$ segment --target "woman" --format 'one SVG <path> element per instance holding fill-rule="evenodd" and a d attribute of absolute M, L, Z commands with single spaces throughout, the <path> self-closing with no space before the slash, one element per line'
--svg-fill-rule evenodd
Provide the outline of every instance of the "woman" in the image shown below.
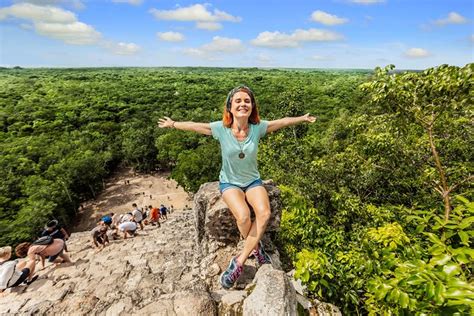
<path fill-rule="evenodd" d="M 265 252 L 260 241 L 270 217 L 270 205 L 267 191 L 264 187 L 257 168 L 257 155 L 259 139 L 267 133 L 273 132 L 281 128 L 305 122 L 314 122 L 316 118 L 308 114 L 298 117 L 288 117 L 272 121 L 260 120 L 254 95 L 251 89 L 245 86 L 239 86 L 228 93 L 223 114 L 223 120 L 210 123 L 176 122 L 169 117 L 165 117 L 159 120 L 159 128 L 174 128 L 182 130 L 191 131 L 206 135 L 210 135 L 219 140 L 221 145 L 222 167 L 219 178 L 219 188 L 223 198 L 236 220 L 240 233 L 245 239 L 244 248 L 239 255 L 231 259 L 229 266 L 220 276 L 221 285 L 225 288 L 231 288 L 242 272 L 242 268 L 249 255 L 253 254 L 260 264 L 271 263 L 270 258 Z M 255 213 L 255 222 L 250 221 L 250 210 L 248 204 L 252 207 Z"/>
<path fill-rule="evenodd" d="M 20 243 L 15 249 L 16 255 L 21 258 L 27 257 L 34 262 L 35 262 L 37 254 L 40 257 L 43 269 L 45 266 L 45 258 L 48 258 L 48 261 L 52 263 L 71 263 L 70 257 L 64 252 L 65 242 L 61 239 L 55 238 L 51 244 L 45 245 L 38 245 L 33 243 L 27 242 Z"/>
<path fill-rule="evenodd" d="M 38 276 L 33 277 L 34 273 L 34 261 L 30 260 L 24 261 L 14 260 L 10 261 L 12 249 L 9 245 L 4 247 L 0 248 L 0 293 L 8 288 L 15 287 L 25 282 L 29 284 L 35 280 Z"/>

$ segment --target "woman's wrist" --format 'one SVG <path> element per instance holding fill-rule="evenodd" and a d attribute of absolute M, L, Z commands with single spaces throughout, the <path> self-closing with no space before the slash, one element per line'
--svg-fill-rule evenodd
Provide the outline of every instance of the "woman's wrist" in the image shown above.
<path fill-rule="evenodd" d="M 171 128 L 176 128 L 175 125 L 176 122 L 174 120 L 171 125 Z"/>

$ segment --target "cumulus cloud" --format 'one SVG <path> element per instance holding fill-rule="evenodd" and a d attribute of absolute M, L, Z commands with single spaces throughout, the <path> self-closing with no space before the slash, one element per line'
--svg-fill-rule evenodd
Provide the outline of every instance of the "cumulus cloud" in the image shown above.
<path fill-rule="evenodd" d="M 164 41 L 177 42 L 183 41 L 185 39 L 184 35 L 178 32 L 173 32 L 169 31 L 171 32 L 159 32 L 156 34 L 159 39 Z"/>
<path fill-rule="evenodd" d="M 311 59 L 317 61 L 325 61 L 330 60 L 332 59 L 328 56 L 317 55 L 313 55 L 312 57 L 311 55 Z"/>
<path fill-rule="evenodd" d="M 113 53 L 117 55 L 133 55 L 140 51 L 141 47 L 134 43 L 130 43 L 118 42 L 119 43 L 112 42 L 108 42 L 103 45 L 103 46 L 110 50 Z"/>
<path fill-rule="evenodd" d="M 344 18 L 341 18 L 335 15 L 333 15 L 323 11 L 318 10 L 313 12 L 311 16 L 311 20 L 317 22 L 321 23 L 325 25 L 337 25 L 344 24 L 348 22 L 348 19 Z"/>
<path fill-rule="evenodd" d="M 61 40 L 68 44 L 81 45 L 85 45 L 94 44 L 98 42 L 101 38 L 101 34 L 92 27 L 88 25 L 81 22 L 76 21 L 76 22 L 64 24 L 60 23 L 35 22 L 35 29 L 38 34 L 57 39 Z"/>
<path fill-rule="evenodd" d="M 68 6 L 72 6 L 75 9 L 84 9 L 85 7 L 81 0 L 16 0 L 13 2 L 18 3 L 29 3 L 42 6 L 55 5 L 64 4 Z"/>
<path fill-rule="evenodd" d="M 229 38 L 217 36 L 215 36 L 211 42 L 202 46 L 198 48 L 191 48 L 184 51 L 186 54 L 194 56 L 211 60 L 216 60 L 220 54 L 233 54 L 242 53 L 245 49 L 240 39 Z"/>
<path fill-rule="evenodd" d="M 425 58 L 430 56 L 431 54 L 426 50 L 422 48 L 410 48 L 404 53 L 405 57 L 412 58 Z"/>
<path fill-rule="evenodd" d="M 19 27 L 33 29 L 37 34 L 47 37 L 59 40 L 65 43 L 75 45 L 99 45 L 108 49 L 117 54 L 124 55 L 129 55 L 134 54 L 140 50 L 139 46 L 133 43 L 128 43 L 108 41 L 104 40 L 101 33 L 96 30 L 92 26 L 79 21 L 73 12 L 49 5 L 41 5 L 29 3 L 17 3 L 8 7 L 0 8 L 0 20 L 10 18 L 22 20 L 18 23 Z M 46 4 L 47 0 L 35 2 Z"/>
<path fill-rule="evenodd" d="M 207 30 L 212 31 L 218 30 L 222 28 L 222 24 L 215 22 L 198 22 L 197 21 L 196 26 L 198 29 L 203 29 Z"/>
<path fill-rule="evenodd" d="M 0 20 L 7 18 L 8 16 L 17 18 L 22 19 L 30 20 L 33 22 L 60 23 L 72 23 L 77 21 L 76 15 L 72 12 L 64 10 L 60 8 L 49 6 L 43 6 L 27 3 L 23 3 L 19 4 L 15 4 L 9 7 L 5 7 L 0 9 Z"/>
<path fill-rule="evenodd" d="M 380 3 L 382 3 L 386 1 L 384 0 L 350 0 L 350 2 L 358 4 L 367 5 L 375 4 Z"/>
<path fill-rule="evenodd" d="M 133 5 L 139 5 L 144 1 L 142 0 L 112 0 L 112 2 L 117 3 L 127 3 Z"/>
<path fill-rule="evenodd" d="M 211 12 L 205 5 L 200 4 L 196 4 L 186 7 L 184 7 L 173 10 L 158 10 L 153 8 L 149 11 L 157 20 L 170 20 L 188 22 L 196 22 L 196 27 L 201 29 L 212 30 L 217 30 L 223 27 L 219 22 L 240 22 L 242 18 L 233 16 L 223 11 L 215 9 Z"/>
<path fill-rule="evenodd" d="M 0 20 L 10 17 L 30 21 L 33 25 L 33 29 L 39 34 L 48 37 L 61 40 L 69 44 L 82 45 L 95 44 L 100 40 L 101 36 L 100 32 L 96 31 L 93 27 L 79 21 L 74 13 L 63 9 L 51 6 L 42 6 L 29 3 L 21 3 L 0 9 Z"/>
<path fill-rule="evenodd" d="M 466 18 L 455 12 L 450 12 L 446 18 L 436 20 L 434 23 L 435 24 L 439 26 L 444 26 L 450 24 L 464 24 L 468 22 L 468 21 Z"/>
<path fill-rule="evenodd" d="M 291 34 L 282 33 L 277 31 L 275 32 L 270 32 L 266 31 L 261 33 L 254 39 L 251 41 L 252 45 L 272 48 L 276 48 L 295 47 L 299 46 L 303 42 L 315 42 L 338 41 L 343 39 L 342 35 L 338 33 L 330 31 L 317 29 L 311 29 L 305 30 L 301 29 L 297 29 Z"/>

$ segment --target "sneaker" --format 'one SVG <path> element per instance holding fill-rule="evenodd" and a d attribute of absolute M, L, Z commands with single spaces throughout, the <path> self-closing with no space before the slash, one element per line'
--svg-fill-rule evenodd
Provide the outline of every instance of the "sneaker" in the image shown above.
<path fill-rule="evenodd" d="M 230 262 L 229 265 L 225 271 L 221 274 L 220 278 L 220 282 L 223 288 L 228 289 L 232 287 L 237 279 L 239 278 L 242 272 L 243 268 L 241 265 L 239 265 L 236 259 L 238 257 L 233 257 Z"/>
<path fill-rule="evenodd" d="M 258 248 L 255 250 L 253 250 L 251 254 L 255 257 L 259 265 L 268 264 L 272 264 L 272 262 L 270 257 L 265 251 L 262 243 L 260 240 Z"/>

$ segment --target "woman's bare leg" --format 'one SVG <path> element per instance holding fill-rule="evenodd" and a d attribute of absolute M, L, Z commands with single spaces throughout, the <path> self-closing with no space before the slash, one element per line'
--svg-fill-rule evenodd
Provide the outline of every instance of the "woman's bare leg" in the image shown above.
<path fill-rule="evenodd" d="M 244 192 L 239 189 L 231 188 L 224 191 L 222 195 L 223 200 L 227 205 L 231 211 L 233 215 L 236 220 L 238 228 L 242 236 L 246 238 L 251 228 L 250 211 L 246 201 Z"/>
<path fill-rule="evenodd" d="M 269 219 L 271 214 L 270 205 L 268 194 L 264 186 L 257 186 L 248 190 L 245 194 L 248 202 L 252 207 L 255 213 L 256 219 L 251 225 L 247 238 L 246 238 L 243 251 L 237 259 L 238 262 L 243 265 L 247 259 L 249 255 L 255 248 L 258 244 L 264 233 Z"/>

